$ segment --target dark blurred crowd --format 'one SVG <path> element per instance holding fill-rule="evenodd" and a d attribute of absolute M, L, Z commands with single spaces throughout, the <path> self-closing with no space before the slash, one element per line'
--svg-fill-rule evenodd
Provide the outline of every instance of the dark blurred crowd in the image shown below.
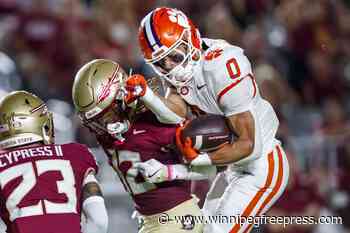
<path fill-rule="evenodd" d="M 61 108 L 68 109 L 71 102 L 71 87 L 75 73 L 83 63 L 96 58 L 107 58 L 117 61 L 127 70 L 131 68 L 148 76 L 153 75 L 151 70 L 144 64 L 137 42 L 137 33 L 139 22 L 146 13 L 158 6 L 176 7 L 184 11 L 199 28 L 203 37 L 224 39 L 233 44 L 244 48 L 253 65 L 254 72 L 263 96 L 271 102 L 278 113 L 281 123 L 279 136 L 287 149 L 292 168 L 291 177 L 287 193 L 270 213 L 274 215 L 307 215 L 318 216 L 324 213 L 343 217 L 343 232 L 350 232 L 350 146 L 349 101 L 350 91 L 350 0 L 344 0 L 182 0 L 171 1 L 105 0 L 0 0 L 0 92 L 21 88 L 27 89 L 48 100 L 61 101 Z M 266 226 L 265 231 L 269 233 L 281 232 L 298 233 L 322 232 L 317 225 L 290 225 L 283 229 L 277 225 Z M 74 120 L 72 129 L 76 130 L 77 140 L 90 143 L 94 139 L 86 138 Z M 73 113 L 67 109 L 66 118 L 72 117 Z M 325 232 L 341 232 L 338 228 Z"/>

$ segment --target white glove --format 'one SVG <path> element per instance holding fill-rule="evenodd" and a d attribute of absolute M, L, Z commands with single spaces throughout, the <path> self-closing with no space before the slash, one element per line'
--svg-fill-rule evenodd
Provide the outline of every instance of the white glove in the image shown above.
<path fill-rule="evenodd" d="M 173 179 L 171 176 L 171 170 L 170 172 L 171 167 L 169 165 L 165 165 L 155 159 L 150 159 L 150 160 L 136 164 L 135 166 L 143 176 L 145 180 L 151 183 L 160 183 L 165 181 L 169 181 Z"/>
<path fill-rule="evenodd" d="M 201 180 L 211 178 L 216 175 L 217 170 L 215 166 L 208 165 L 206 166 L 190 166 L 182 164 L 172 164 L 166 165 L 162 163 L 155 159 L 150 159 L 150 160 L 136 164 L 135 167 L 143 176 L 147 182 L 154 183 L 160 183 L 165 181 L 180 180 Z"/>

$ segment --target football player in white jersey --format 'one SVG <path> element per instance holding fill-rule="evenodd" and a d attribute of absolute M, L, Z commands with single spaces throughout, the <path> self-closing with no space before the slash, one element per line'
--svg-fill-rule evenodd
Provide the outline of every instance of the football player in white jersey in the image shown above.
<path fill-rule="evenodd" d="M 233 132 L 239 137 L 232 143 L 223 145 L 219 150 L 208 153 L 201 153 L 195 150 L 189 137 L 183 144 L 178 139 L 178 146 L 192 166 L 214 165 L 219 166 L 228 165 L 228 169 L 224 172 L 217 175 L 207 195 L 203 209 L 204 213 L 209 216 L 220 215 L 233 219 L 229 216 L 258 216 L 264 214 L 282 194 L 288 182 L 289 170 L 288 161 L 279 141 L 275 137 L 279 123 L 275 112 L 270 104 L 260 96 L 258 87 L 255 81 L 250 62 L 241 48 L 232 45 L 223 40 L 202 39 L 197 29 L 184 13 L 176 9 L 162 7 L 154 10 L 144 17 L 141 23 L 139 33 L 139 42 L 145 60 L 154 70 L 154 71 L 170 85 L 166 98 L 155 95 L 147 85 L 142 75 L 131 75 L 127 81 L 127 89 L 129 93 L 126 99 L 129 103 L 140 97 L 147 107 L 157 115 L 158 120 L 164 123 L 180 123 L 186 118 L 188 106 L 205 113 L 224 115 L 231 124 Z M 252 225 L 242 219 L 241 223 L 233 221 L 225 224 L 219 222 L 208 224 L 205 229 L 204 233 L 245 233 L 251 231 Z"/>

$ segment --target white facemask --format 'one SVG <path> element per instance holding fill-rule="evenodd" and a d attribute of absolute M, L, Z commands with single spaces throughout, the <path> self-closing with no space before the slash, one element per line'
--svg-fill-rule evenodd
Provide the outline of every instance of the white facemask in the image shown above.
<path fill-rule="evenodd" d="M 110 135 L 114 138 L 122 142 L 126 139 L 121 135 L 124 133 L 128 131 L 130 127 L 130 124 L 128 120 L 124 120 L 123 122 L 119 122 L 111 123 L 107 124 L 107 130 Z"/>
<path fill-rule="evenodd" d="M 171 83 L 173 79 L 174 80 L 178 82 L 174 83 L 178 85 L 179 83 L 183 85 L 192 79 L 194 72 L 194 68 L 196 64 L 195 62 L 191 61 L 189 61 L 187 65 L 184 67 L 181 65 L 178 66 L 174 68 L 174 69 L 169 76 L 171 77 L 166 77 Z"/>

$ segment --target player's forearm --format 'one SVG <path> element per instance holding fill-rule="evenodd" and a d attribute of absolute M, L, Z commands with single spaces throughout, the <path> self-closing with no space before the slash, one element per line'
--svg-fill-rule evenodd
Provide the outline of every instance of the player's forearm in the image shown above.
<path fill-rule="evenodd" d="M 182 100 L 180 101 L 174 100 L 174 98 L 167 98 L 160 96 L 159 97 L 162 101 L 168 108 L 179 116 L 183 118 L 185 118 L 187 113 L 187 105 Z"/>
<path fill-rule="evenodd" d="M 153 159 L 152 159 L 136 164 L 134 168 L 135 168 L 142 174 L 146 181 L 153 183 L 159 183 L 171 181 L 176 180 L 200 180 L 207 179 L 216 175 L 216 167 L 211 165 L 201 166 L 199 167 L 182 164 L 166 164 L 168 165 L 163 164 L 157 160 Z"/>
<path fill-rule="evenodd" d="M 101 196 L 92 196 L 88 198 L 83 202 L 82 207 L 84 213 L 86 217 L 85 230 L 82 232 L 87 233 L 106 233 L 108 228 L 108 217 L 105 205 L 104 200 Z"/>
<path fill-rule="evenodd" d="M 91 173 L 84 178 L 83 184 L 82 197 L 83 195 L 82 210 L 86 217 L 86 227 L 84 233 L 106 233 L 108 225 L 108 217 L 106 208 L 101 190 L 97 180 L 94 175 Z"/>
<path fill-rule="evenodd" d="M 159 96 L 155 93 L 148 87 L 147 88 L 146 93 L 142 98 L 143 101 L 148 109 L 152 111 L 160 122 L 170 124 L 176 124 L 181 123 L 184 119 L 186 115 L 186 107 L 180 106 L 182 105 L 176 102 L 176 101 L 164 98 L 160 96 Z"/>
<path fill-rule="evenodd" d="M 215 175 L 217 171 L 215 166 L 207 165 L 209 166 L 189 166 L 181 164 L 176 164 L 172 165 L 167 165 L 170 166 L 169 170 L 172 174 L 169 176 L 172 177 L 172 180 L 203 180 L 208 179 L 211 177 L 215 176 Z"/>
<path fill-rule="evenodd" d="M 239 140 L 231 144 L 227 144 L 225 145 L 221 148 L 209 154 L 213 164 L 218 165 L 225 165 L 239 161 L 251 155 L 254 149 L 254 144 L 255 143 L 250 140 Z"/>
<path fill-rule="evenodd" d="M 254 119 L 250 111 L 248 111 L 241 113 L 237 114 L 227 117 L 235 133 L 238 137 L 233 143 L 225 145 L 219 149 L 209 154 L 213 164 L 222 165 L 233 163 L 237 162 L 249 156 L 254 152 L 255 142 L 255 124 Z"/>

